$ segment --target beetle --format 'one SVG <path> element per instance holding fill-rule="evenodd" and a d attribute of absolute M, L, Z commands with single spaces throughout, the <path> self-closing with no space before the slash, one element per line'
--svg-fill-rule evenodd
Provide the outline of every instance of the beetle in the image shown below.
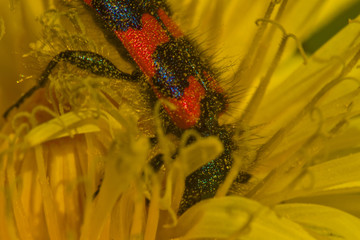
<path fill-rule="evenodd" d="M 84 2 L 95 14 L 104 27 L 112 32 L 125 48 L 131 61 L 136 63 L 136 70 L 131 74 L 123 72 L 112 63 L 104 57 L 96 53 L 85 51 L 67 50 L 56 55 L 49 63 L 40 77 L 38 84 L 32 88 L 4 113 L 5 118 L 12 109 L 17 107 L 36 90 L 45 86 L 52 71 L 59 62 L 67 62 L 97 75 L 113 79 L 120 79 L 130 81 L 137 81 L 141 76 L 145 76 L 147 83 L 151 88 L 157 99 L 165 99 L 176 107 L 172 109 L 164 105 L 171 128 L 166 129 L 167 133 L 171 133 L 180 137 L 186 129 L 196 129 L 203 137 L 212 136 L 217 136 L 224 146 L 224 151 L 219 157 L 201 167 L 186 177 L 185 188 L 178 212 L 178 216 L 182 214 L 190 207 L 200 201 L 214 196 L 219 186 L 224 180 L 232 165 L 232 153 L 236 148 L 233 138 L 234 132 L 230 126 L 219 124 L 218 117 L 226 111 L 228 103 L 228 96 L 215 79 L 215 75 L 195 44 L 184 34 L 172 19 L 170 9 L 164 0 L 84 0 Z M 247 172 L 240 172 L 236 181 L 244 184 L 251 177 Z M 159 161 L 161 166 L 161 156 L 156 156 Z"/>

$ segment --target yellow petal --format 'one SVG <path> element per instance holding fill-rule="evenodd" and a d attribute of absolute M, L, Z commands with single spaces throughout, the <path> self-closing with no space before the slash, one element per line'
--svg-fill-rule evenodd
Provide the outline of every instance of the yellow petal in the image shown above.
<path fill-rule="evenodd" d="M 179 218 L 178 225 L 173 229 L 169 229 L 170 237 L 182 239 L 204 239 L 208 238 L 213 239 L 221 238 L 238 239 L 302 239 L 314 239 L 297 224 L 285 218 L 279 217 L 269 208 L 261 205 L 257 202 L 249 199 L 237 197 L 224 197 L 204 201 L 194 206 L 191 210 L 186 212 Z"/>
<path fill-rule="evenodd" d="M 309 233 L 317 239 L 358 239 L 360 235 L 360 222 L 359 218 L 357 218 L 345 212 L 340 211 L 336 209 L 319 205 L 309 204 L 285 204 L 283 205 L 277 205 L 274 209 L 278 214 L 291 220 L 299 224 L 305 228 Z"/>

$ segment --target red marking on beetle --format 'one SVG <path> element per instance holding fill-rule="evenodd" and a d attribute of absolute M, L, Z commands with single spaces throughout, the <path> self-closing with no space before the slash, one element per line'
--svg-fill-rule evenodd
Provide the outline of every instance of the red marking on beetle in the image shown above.
<path fill-rule="evenodd" d="M 188 79 L 189 85 L 184 91 L 183 97 L 180 99 L 166 99 L 177 107 L 173 112 L 165 106 L 165 108 L 170 116 L 177 126 L 183 129 L 187 129 L 193 127 L 198 121 L 200 119 L 201 109 L 200 101 L 205 97 L 206 92 L 204 88 L 194 76 L 190 76 Z"/>
<path fill-rule="evenodd" d="M 91 7 L 92 7 L 92 0 L 84 0 L 85 3 Z"/>
<path fill-rule="evenodd" d="M 169 37 L 167 35 L 165 30 L 161 26 L 157 19 L 149 14 L 144 14 L 141 19 L 142 24 L 143 26 L 141 30 L 138 30 L 130 28 L 124 32 L 120 30 L 115 32 L 117 36 L 127 50 L 133 58 L 142 71 L 147 77 L 152 78 L 156 73 L 154 65 L 154 61 L 152 55 L 155 51 L 157 46 L 158 46 L 169 41 Z"/>
<path fill-rule="evenodd" d="M 117 31 L 116 34 L 142 71 L 146 74 L 146 75 L 150 80 L 155 74 L 154 61 L 152 56 L 158 46 L 169 41 L 169 37 L 167 36 L 166 32 L 155 18 L 149 14 L 144 14 L 141 19 L 142 25 L 143 26 L 141 30 L 137 30 L 129 28 L 126 32 L 121 31 Z M 192 127 L 196 124 L 200 117 L 201 111 L 200 101 L 206 94 L 205 90 L 201 84 L 197 81 L 195 77 L 192 76 L 188 78 L 189 86 L 184 91 L 184 93 L 181 99 L 166 98 L 154 87 L 151 81 L 149 81 L 152 86 L 153 90 L 159 99 L 164 98 L 176 106 L 176 110 L 173 111 L 166 107 L 165 108 L 171 118 L 177 126 L 183 129 L 187 129 Z M 184 35 L 177 26 L 166 14 L 163 10 L 159 11 L 159 15 L 164 23 L 169 29 L 169 31 L 177 37 Z"/>
<path fill-rule="evenodd" d="M 161 20 L 172 35 L 176 38 L 182 37 L 184 35 L 183 33 L 176 23 L 168 16 L 164 10 L 160 9 L 158 10 L 158 14 Z"/>
<path fill-rule="evenodd" d="M 163 26 L 156 17 L 148 13 L 144 13 L 141 17 L 141 24 L 142 28 L 140 30 L 129 28 L 125 31 L 118 30 L 114 32 L 137 64 L 142 72 L 146 75 L 151 86 L 156 95 L 159 99 L 164 98 L 176 106 L 176 110 L 171 110 L 165 106 L 166 110 L 173 121 L 179 128 L 187 129 L 195 126 L 200 118 L 201 112 L 201 105 L 200 101 L 204 98 L 206 91 L 199 81 L 195 76 L 189 76 L 188 80 L 189 86 L 185 89 L 181 99 L 176 99 L 165 97 L 153 84 L 152 79 L 156 73 L 153 56 L 156 49 L 159 46 L 170 41 L 169 32 L 173 38 L 179 38 L 185 36 L 178 26 L 167 14 L 163 9 L 159 8 L 157 14 L 163 24 Z M 209 76 L 211 87 L 216 89 L 220 87 L 215 82 L 207 73 L 206 76 Z M 83 0 L 87 5 L 92 6 L 92 0 Z M 162 29 L 164 25 L 166 29 Z"/>
<path fill-rule="evenodd" d="M 219 93 L 224 93 L 224 90 L 218 83 L 211 75 L 204 71 L 203 74 L 206 79 L 208 83 L 208 86 L 212 89 Z"/>

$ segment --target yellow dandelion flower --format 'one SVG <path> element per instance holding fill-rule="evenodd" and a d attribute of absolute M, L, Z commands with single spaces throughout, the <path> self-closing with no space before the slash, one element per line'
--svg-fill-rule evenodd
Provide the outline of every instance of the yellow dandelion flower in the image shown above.
<path fill-rule="evenodd" d="M 7 121 L 3 120 L 0 138 L 0 239 L 264 239 L 360 239 L 360 150 L 359 118 L 360 110 L 360 33 L 359 3 L 355 0 L 333 1 L 290 1 L 286 0 L 252 1 L 180 1 L 171 0 L 170 4 L 175 18 L 184 29 L 192 34 L 212 58 L 214 66 L 223 70 L 224 88 L 235 96 L 228 115 L 220 118 L 221 123 L 234 125 L 237 149 L 233 154 L 233 166 L 214 197 L 200 202 L 187 209 L 181 216 L 177 215 L 185 184 L 185 178 L 195 170 L 218 156 L 224 149 L 217 137 L 198 138 L 192 145 L 185 145 L 187 138 L 199 134 L 192 130 L 186 131 L 180 139 L 166 133 L 159 122 L 160 101 L 153 112 L 148 106 L 146 96 L 140 83 L 131 83 L 94 76 L 69 64 L 61 64 L 52 72 L 47 88 L 36 90 L 18 109 L 11 112 Z M 2 74 L 0 93 L 0 109 L 3 113 L 20 95 L 21 86 L 34 84 L 26 78 L 39 76 L 54 55 L 68 49 L 94 51 L 107 57 L 123 70 L 132 71 L 132 65 L 118 56 L 118 48 L 111 44 L 80 1 L 30 1 L 2 1 L 0 5 L 0 43 Z M 156 173 L 147 162 L 158 153 L 164 154 L 165 166 Z M 253 175 L 247 184 L 232 183 L 241 170 Z M 342 14 L 351 19 L 347 24 L 337 28 L 337 16 Z M 17 87 L 9 84 L 19 79 L 26 81 Z M 150 144 L 149 139 L 157 135 L 158 144 Z M 329 31 L 335 32 L 333 37 L 325 36 Z M 176 154 L 175 160 L 167 160 Z"/>

